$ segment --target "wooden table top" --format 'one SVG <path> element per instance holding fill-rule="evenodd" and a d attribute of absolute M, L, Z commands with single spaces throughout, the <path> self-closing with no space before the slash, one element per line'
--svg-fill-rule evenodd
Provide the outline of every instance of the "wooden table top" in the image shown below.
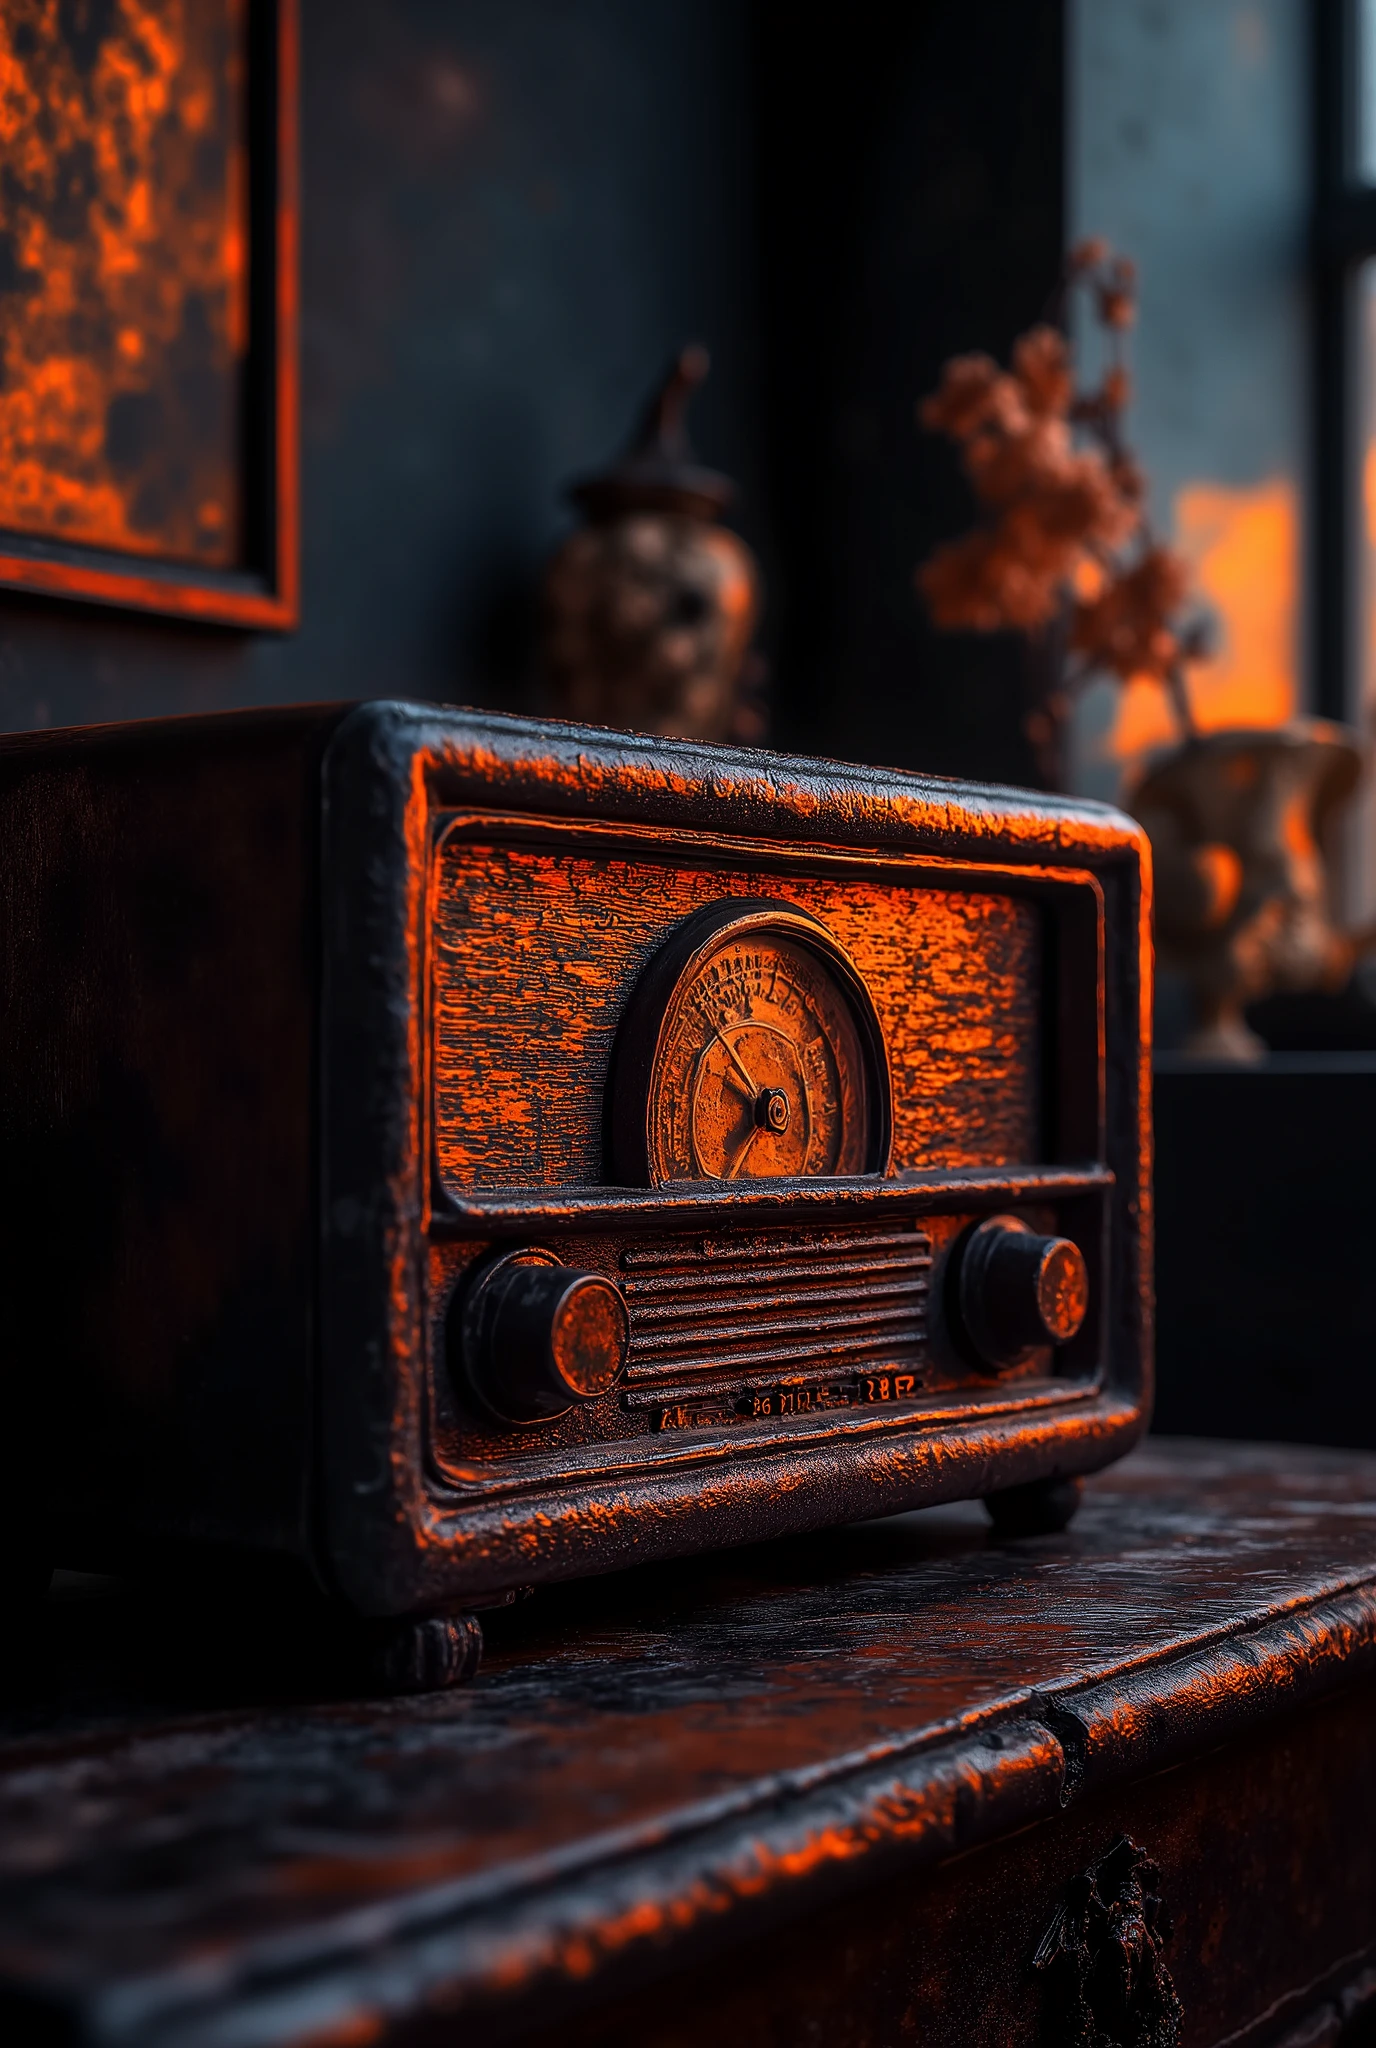
<path fill-rule="evenodd" d="M 998 1542 L 970 1503 L 556 1589 L 488 1622 L 489 1657 L 471 1689 L 394 1703 L 312 1697 L 274 1655 L 187 1600 L 70 1582 L 56 1591 L 0 1691 L 0 2006 L 50 2013 L 93 2043 L 215 2048 L 379 2040 L 428 2013 L 467 2014 L 466 2041 L 557 2010 L 562 1986 L 622 1980 L 865 1881 L 923 1867 L 1058 1811 L 1071 1799 L 1195 1753 L 1376 1667 L 1376 1456 L 1159 1440 L 1090 1484 L 1080 1518 L 1060 1537 Z"/>

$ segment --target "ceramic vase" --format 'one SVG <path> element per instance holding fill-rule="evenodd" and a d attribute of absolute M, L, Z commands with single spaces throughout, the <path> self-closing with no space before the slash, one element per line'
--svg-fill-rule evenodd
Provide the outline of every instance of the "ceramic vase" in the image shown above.
<path fill-rule="evenodd" d="M 587 521 L 560 547 L 547 568 L 543 596 L 542 662 L 556 712 L 583 721 L 711 741 L 763 739 L 763 709 L 741 685 L 760 602 L 760 575 L 750 548 L 719 520 L 734 491 L 728 479 L 695 463 L 683 419 L 687 397 L 707 371 L 704 351 L 685 349 L 656 395 L 631 449 L 611 469 L 575 484 L 570 493 Z"/>
<path fill-rule="evenodd" d="M 1156 943 L 1161 965 L 1178 973 L 1188 986 L 1192 1016 L 1184 1049 L 1195 1056 L 1236 1063 L 1264 1058 L 1266 1046 L 1244 1019 L 1245 1005 L 1268 993 L 1340 987 L 1352 968 L 1356 942 L 1334 922 L 1324 850 L 1332 825 L 1357 786 L 1362 762 L 1355 735 L 1328 720 L 1298 719 L 1277 728 L 1220 730 L 1191 740 L 1150 771 L 1137 789 L 1131 807 L 1148 832 L 1154 850 Z"/>

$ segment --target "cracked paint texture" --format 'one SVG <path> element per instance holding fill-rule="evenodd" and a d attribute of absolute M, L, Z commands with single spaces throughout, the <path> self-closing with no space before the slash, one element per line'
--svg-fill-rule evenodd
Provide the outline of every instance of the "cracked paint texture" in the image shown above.
<path fill-rule="evenodd" d="M 240 556 L 239 452 L 242 372 L 247 338 L 247 206 L 243 0 L 6 0 L 0 15 L 0 527 L 52 539 L 225 567 Z"/>

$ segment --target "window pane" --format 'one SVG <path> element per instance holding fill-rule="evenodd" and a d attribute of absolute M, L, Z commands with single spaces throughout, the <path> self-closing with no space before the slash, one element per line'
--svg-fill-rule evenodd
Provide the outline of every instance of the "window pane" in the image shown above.
<path fill-rule="evenodd" d="M 1358 269 L 1356 312 L 1354 495 L 1356 582 L 1354 613 L 1355 673 L 1349 685 L 1352 722 L 1368 735 L 1376 709 L 1376 260 L 1368 260 Z M 1348 916 L 1364 920 L 1376 913 L 1376 777 L 1368 774 L 1353 810 L 1347 867 Z"/>
<path fill-rule="evenodd" d="M 1355 172 L 1363 182 L 1376 183 L 1376 0 L 1358 0 L 1357 12 L 1358 58 L 1358 98 Z"/>

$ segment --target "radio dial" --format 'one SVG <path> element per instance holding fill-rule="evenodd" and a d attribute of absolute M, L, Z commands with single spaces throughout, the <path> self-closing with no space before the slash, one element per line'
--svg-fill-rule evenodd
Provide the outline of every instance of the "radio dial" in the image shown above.
<path fill-rule="evenodd" d="M 603 1275 L 567 1268 L 550 1253 L 532 1249 L 503 1256 L 480 1275 L 464 1300 L 458 1362 L 472 1392 L 493 1416 L 506 1423 L 526 1424 L 555 1419 L 578 1404 L 594 1401 L 614 1387 L 625 1367 L 630 1341 L 629 1315 L 620 1289 Z"/>
<path fill-rule="evenodd" d="M 677 1181 L 738 1183 L 883 1174 L 887 1166 L 891 1136 L 890 1082 L 883 1033 L 860 972 L 825 926 L 796 905 L 762 899 L 725 899 L 685 919 L 643 970 L 619 1027 L 611 1099 L 612 1169 L 625 1184 L 657 1186 Z"/>
<path fill-rule="evenodd" d="M 1018 1364 L 1039 1347 L 1069 1344 L 1083 1324 L 1088 1306 L 1088 1273 L 1083 1255 L 1073 1240 L 1038 1234 L 1016 1216 L 998 1215 L 980 1224 L 966 1241 L 958 1272 L 958 1309 L 966 1335 L 984 1363 L 997 1368 Z"/>

